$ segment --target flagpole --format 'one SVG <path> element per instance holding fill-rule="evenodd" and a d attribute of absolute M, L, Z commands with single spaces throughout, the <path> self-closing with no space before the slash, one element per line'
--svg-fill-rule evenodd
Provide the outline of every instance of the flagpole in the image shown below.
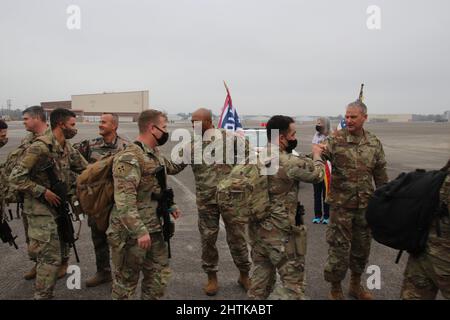
<path fill-rule="evenodd" d="M 224 85 L 226 89 L 228 97 L 229 97 L 230 103 L 232 106 L 232 101 L 230 92 L 228 87 L 225 81 L 223 81 L 224 83 Z"/>
<path fill-rule="evenodd" d="M 227 103 L 226 103 L 225 102 L 224 108 L 223 106 L 222 111 L 219 119 L 218 126 L 219 127 L 223 120 L 224 113 L 226 109 L 227 105 Z M 231 97 L 228 86 L 227 85 L 225 81 L 223 80 L 224 85 L 227 92 L 227 96 L 226 101 L 227 102 L 227 98 L 228 99 L 230 100 L 230 105 L 231 103 Z"/>

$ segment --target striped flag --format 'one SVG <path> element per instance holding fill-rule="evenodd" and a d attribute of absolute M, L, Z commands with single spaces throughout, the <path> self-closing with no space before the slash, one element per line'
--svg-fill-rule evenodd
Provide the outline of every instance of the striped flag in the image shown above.
<path fill-rule="evenodd" d="M 332 166 L 330 161 L 326 161 L 325 166 L 325 175 L 324 180 L 326 193 L 324 194 L 328 195 L 330 189 L 331 181 L 331 176 Z"/>
<path fill-rule="evenodd" d="M 227 130 L 236 131 L 242 130 L 242 127 L 238 113 L 234 106 L 233 107 L 231 96 L 228 88 L 225 82 L 224 83 L 227 93 L 227 94 L 224 106 L 222 110 L 218 125 L 219 128 L 223 128 Z"/>

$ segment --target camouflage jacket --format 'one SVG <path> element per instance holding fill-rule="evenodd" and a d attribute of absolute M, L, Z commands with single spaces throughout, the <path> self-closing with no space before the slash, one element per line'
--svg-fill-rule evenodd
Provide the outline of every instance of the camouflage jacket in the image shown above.
<path fill-rule="evenodd" d="M 91 140 L 85 140 L 81 142 L 74 144 L 73 147 L 78 150 L 89 163 L 93 163 L 99 160 L 104 157 L 112 155 L 124 149 L 130 142 L 124 139 L 117 135 L 115 141 L 112 143 L 105 143 L 103 137 L 99 137 Z"/>
<path fill-rule="evenodd" d="M 73 148 L 68 141 L 64 147 L 59 144 L 53 134 L 50 128 L 45 133 L 33 142 L 27 149 L 23 157 L 16 168 L 14 168 L 9 177 L 10 184 L 14 185 L 17 191 L 24 193 L 24 212 L 36 215 L 47 215 L 50 213 L 54 213 L 50 205 L 44 203 L 43 195 L 46 190 L 51 188 L 48 175 L 45 170 L 47 167 L 52 166 L 57 178 L 67 184 L 69 191 L 71 187 L 71 170 L 79 174 L 87 167 L 87 162 L 78 151 Z"/>
<path fill-rule="evenodd" d="M 144 144 L 139 145 L 132 143 L 127 146 L 124 150 L 114 158 L 113 167 L 114 191 L 114 197 L 115 203 L 111 213 L 110 221 L 110 225 L 108 233 L 115 232 L 123 234 L 127 237 L 138 238 L 148 233 L 155 233 L 161 231 L 161 224 L 156 212 L 157 206 L 157 201 L 152 199 L 152 194 L 159 194 L 161 189 L 155 176 L 155 169 L 164 164 L 167 174 L 176 174 L 185 167 L 176 165 L 161 155 L 158 149 L 152 149 Z"/>
<path fill-rule="evenodd" d="M 280 230 L 290 232 L 291 225 L 295 225 L 295 218 L 297 206 L 300 181 L 312 183 L 317 183 L 323 180 L 325 172 L 324 163 L 322 160 L 313 160 L 303 155 L 298 156 L 288 153 L 279 151 L 279 166 L 275 175 L 268 175 L 269 191 L 269 196 L 271 203 L 270 214 L 270 222 Z"/>
<path fill-rule="evenodd" d="M 388 182 L 385 157 L 382 145 L 376 136 L 364 130 L 361 137 L 353 136 L 349 134 L 346 128 L 335 133 L 334 135 L 327 138 L 326 143 L 327 149 L 324 154 L 324 157 L 330 159 L 332 166 L 332 171 L 330 191 L 327 198 L 327 203 L 333 206 L 349 208 L 363 208 L 367 207 L 369 199 L 374 192 L 373 180 L 377 188 L 378 187 Z"/>
<path fill-rule="evenodd" d="M 189 159 L 184 158 L 184 161 L 191 164 L 195 180 L 197 205 L 217 204 L 216 198 L 217 186 L 224 177 L 228 176 L 233 167 L 234 153 L 228 153 L 228 160 L 226 150 L 234 146 L 234 138 L 241 143 L 244 148 L 244 152 L 248 155 L 249 149 L 248 141 L 233 133 L 224 129 L 215 129 L 219 139 L 216 144 L 201 137 L 197 136 L 189 143 L 184 147 L 190 149 L 189 153 L 190 155 Z M 210 154 L 212 158 L 220 159 L 221 163 L 217 163 L 209 159 L 205 160 Z M 227 137 L 232 143 L 227 147 Z"/>

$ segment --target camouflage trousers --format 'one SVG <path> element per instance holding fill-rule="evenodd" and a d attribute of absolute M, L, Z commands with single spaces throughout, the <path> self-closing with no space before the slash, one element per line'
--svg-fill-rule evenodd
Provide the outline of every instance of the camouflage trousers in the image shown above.
<path fill-rule="evenodd" d="M 274 289 L 275 288 L 276 280 L 276 270 L 271 270 L 274 271 L 269 274 L 268 275 L 268 279 L 266 280 L 267 284 L 265 289 L 256 289 L 261 292 L 259 295 L 262 299 L 267 299 Z M 257 232 L 259 224 L 258 223 L 250 222 L 248 225 L 248 229 L 249 243 L 251 247 L 251 253 L 252 261 L 254 261 L 256 253 L 254 249 L 257 239 Z M 254 295 L 255 297 L 254 298 L 256 299 L 256 295 Z"/>
<path fill-rule="evenodd" d="M 354 209 L 331 207 L 330 222 L 326 232 L 326 238 L 329 245 L 328 256 L 324 272 L 324 277 L 327 282 L 339 282 L 344 279 L 348 268 L 353 272 L 359 274 L 363 273 L 369 258 L 371 242 L 371 233 L 365 218 L 365 214 L 366 208 Z"/>
<path fill-rule="evenodd" d="M 95 219 L 89 216 L 88 219 L 88 224 L 91 229 L 91 236 L 94 247 L 96 262 L 97 271 L 99 272 L 106 271 L 111 271 L 110 262 L 110 254 L 108 242 L 107 237 L 105 232 L 98 230 L 97 226 L 95 222 Z"/>
<path fill-rule="evenodd" d="M 52 214 L 48 212 L 48 215 L 28 215 L 28 234 L 30 241 L 28 248 L 30 257 L 36 262 L 36 269 L 35 292 L 34 297 L 36 300 L 53 298 L 53 293 L 57 278 L 57 274 L 62 261 L 61 256 L 61 243 L 58 235 L 56 223 Z"/>
<path fill-rule="evenodd" d="M 198 225 L 201 239 L 202 253 L 202 268 L 206 273 L 218 271 L 218 263 L 219 257 L 216 244 L 220 226 L 220 218 L 221 214 L 225 226 L 226 234 L 226 238 L 234 263 L 241 272 L 249 272 L 251 265 L 248 251 L 244 225 L 236 224 L 231 222 L 229 216 L 226 212 L 220 213 L 217 204 L 211 204 L 209 205 L 198 205 L 198 214 L 199 212 Z"/>
<path fill-rule="evenodd" d="M 304 278 L 306 245 L 306 226 L 297 227 L 298 233 L 291 233 L 279 230 L 270 223 L 264 222 L 251 226 L 249 232 L 255 240 L 252 247 L 252 258 L 254 266 L 253 272 L 251 278 L 251 286 L 248 292 L 249 299 L 267 299 L 274 290 L 273 298 L 287 300 L 300 300 L 305 298 Z M 273 289 L 275 284 L 277 271 L 280 277 L 281 285 Z"/>
<path fill-rule="evenodd" d="M 162 233 L 151 234 L 151 247 L 147 250 L 142 249 L 137 244 L 136 239 L 131 239 L 126 242 L 118 243 L 113 239 L 117 239 L 114 234 L 108 234 L 108 239 L 111 246 L 111 250 L 114 276 L 112 288 L 112 299 L 117 300 L 128 299 L 132 299 L 135 293 L 141 272 L 143 273 L 143 278 L 141 286 L 141 300 L 154 300 L 162 297 L 170 277 L 170 272 L 167 247 L 162 235 Z"/>
<path fill-rule="evenodd" d="M 24 227 L 25 234 L 25 238 L 28 249 L 28 256 L 31 261 L 36 262 L 37 260 L 35 250 L 31 250 L 30 245 L 30 239 L 28 235 L 29 226 L 27 214 L 23 213 L 22 216 L 22 220 Z M 63 242 L 60 243 L 61 249 L 61 258 L 62 262 L 66 262 L 69 260 L 70 256 L 70 246 L 67 244 Z"/>
<path fill-rule="evenodd" d="M 414 256 L 410 255 L 408 261 L 404 274 L 404 278 L 401 293 L 401 299 L 413 299 L 430 300 L 435 299 L 439 290 L 445 299 L 450 299 L 450 222 L 448 217 L 441 219 L 441 237 L 438 237 L 434 232 L 433 226 L 431 229 L 426 251 L 418 256 Z"/>

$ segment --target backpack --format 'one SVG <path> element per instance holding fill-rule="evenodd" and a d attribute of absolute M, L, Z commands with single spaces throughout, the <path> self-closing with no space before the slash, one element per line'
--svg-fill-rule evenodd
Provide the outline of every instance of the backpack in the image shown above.
<path fill-rule="evenodd" d="M 1 169 L 1 194 L 3 199 L 6 204 L 17 203 L 23 203 L 23 195 L 14 188 L 8 181 L 9 177 L 8 176 L 19 163 L 23 157 L 27 148 L 31 145 L 32 141 L 28 141 L 21 144 L 14 150 L 9 153 L 5 162 L 1 164 L 0 171 Z"/>
<path fill-rule="evenodd" d="M 77 177 L 76 190 L 77 198 L 82 212 L 87 215 L 94 218 L 97 228 L 101 231 L 105 231 L 108 227 L 110 213 L 114 204 L 114 184 L 112 170 L 115 157 L 123 153 L 124 149 L 114 155 L 109 156 L 94 163 L 88 165 L 86 169 Z M 139 160 L 141 167 L 144 161 L 143 158 Z"/>
<path fill-rule="evenodd" d="M 430 226 L 434 217 L 439 216 L 440 212 L 439 199 L 439 190 L 448 172 L 440 171 L 428 171 L 418 170 L 408 173 L 402 173 L 394 180 L 384 185 L 376 190 L 370 200 L 368 206 L 366 213 L 366 218 L 374 239 L 378 242 L 389 247 L 400 250 L 397 260 L 398 261 L 403 250 L 415 255 L 419 254 L 425 250 Z"/>
<path fill-rule="evenodd" d="M 239 164 L 234 166 L 230 173 L 223 179 L 220 182 L 217 187 L 216 198 L 220 213 L 228 215 L 229 222 L 241 224 L 246 224 L 253 221 L 262 221 L 270 215 L 270 205 L 268 176 L 260 173 L 263 169 L 262 164 Z"/>

